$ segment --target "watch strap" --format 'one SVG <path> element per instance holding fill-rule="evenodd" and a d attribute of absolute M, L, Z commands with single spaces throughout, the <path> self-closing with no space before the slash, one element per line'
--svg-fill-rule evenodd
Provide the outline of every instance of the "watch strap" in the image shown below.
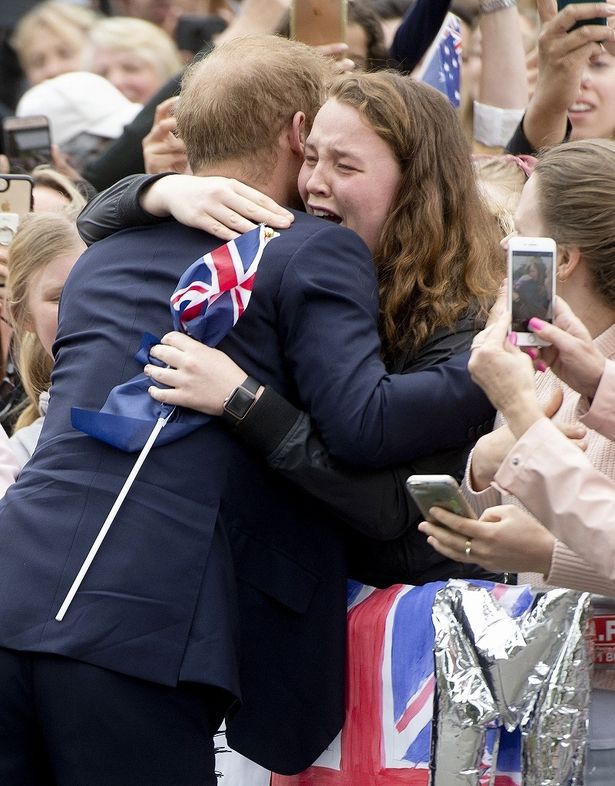
<path fill-rule="evenodd" d="M 240 385 L 234 389 L 224 402 L 222 417 L 225 422 L 234 425 L 244 419 L 256 401 L 256 395 L 261 386 L 260 382 L 249 375 Z"/>

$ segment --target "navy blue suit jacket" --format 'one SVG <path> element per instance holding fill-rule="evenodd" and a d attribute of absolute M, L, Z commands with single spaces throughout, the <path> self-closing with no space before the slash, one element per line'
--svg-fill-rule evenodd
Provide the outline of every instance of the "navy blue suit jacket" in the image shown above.
<path fill-rule="evenodd" d="M 228 718 L 229 744 L 269 768 L 286 774 L 306 768 L 340 730 L 344 713 L 345 569 L 343 539 L 333 515 L 254 459 L 215 419 L 181 440 L 153 450 L 62 623 L 53 619 L 135 459 L 70 428 L 70 406 L 100 408 L 111 387 L 141 372 L 134 356 L 144 330 L 161 336 L 171 328 L 168 300 L 182 271 L 194 260 L 220 244 L 218 239 L 173 223 L 125 231 L 96 244 L 79 260 L 63 292 L 51 401 L 37 452 L 0 505 L 0 645 L 18 650 L 52 652 L 167 685 L 186 680 L 218 685 L 243 700 L 240 709 Z M 388 376 L 380 359 L 377 329 L 377 288 L 370 254 L 355 233 L 299 213 L 293 226 L 267 245 L 249 307 L 222 347 L 249 372 L 310 412 L 331 450 L 346 460 L 376 466 L 427 454 L 436 434 L 439 447 L 463 444 L 492 413 L 482 394 L 468 379 L 465 356 L 414 375 Z"/>

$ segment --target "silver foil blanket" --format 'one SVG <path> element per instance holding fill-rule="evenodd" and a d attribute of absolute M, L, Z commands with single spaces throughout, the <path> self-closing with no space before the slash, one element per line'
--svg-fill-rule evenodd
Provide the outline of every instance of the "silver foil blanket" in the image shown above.
<path fill-rule="evenodd" d="M 487 588 L 453 579 L 436 594 L 432 615 L 435 631 L 435 667 L 437 694 L 433 731 L 431 768 L 433 786 L 494 786 L 500 729 L 521 731 L 520 781 L 525 786 L 581 786 L 587 730 L 590 683 L 590 653 L 585 633 L 589 615 L 590 596 L 565 590 L 552 590 L 537 596 L 534 602 L 519 616 L 499 602 Z"/>

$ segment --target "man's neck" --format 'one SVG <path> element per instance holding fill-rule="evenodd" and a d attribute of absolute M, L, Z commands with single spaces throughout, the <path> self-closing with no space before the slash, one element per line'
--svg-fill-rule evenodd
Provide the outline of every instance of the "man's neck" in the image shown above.
<path fill-rule="evenodd" d="M 269 176 L 261 177 L 256 176 L 245 163 L 240 160 L 236 161 L 227 160 L 217 165 L 211 165 L 203 168 L 197 172 L 198 176 L 205 177 L 215 176 L 235 179 L 263 193 L 281 205 L 287 205 L 293 201 L 288 191 L 288 186 L 286 179 L 280 171 L 280 167 L 274 166 Z"/>

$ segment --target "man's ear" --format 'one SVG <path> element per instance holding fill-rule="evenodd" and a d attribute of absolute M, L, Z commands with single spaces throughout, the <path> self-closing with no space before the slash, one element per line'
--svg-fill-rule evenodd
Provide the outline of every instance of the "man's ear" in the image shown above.
<path fill-rule="evenodd" d="M 580 262 L 581 256 L 580 250 L 575 246 L 560 246 L 558 250 L 557 267 L 557 278 L 561 281 L 565 281 L 570 278 Z"/>
<path fill-rule="evenodd" d="M 304 154 L 306 132 L 305 123 L 305 114 L 298 110 L 293 117 L 290 135 L 290 146 L 292 151 L 303 158 Z"/>

